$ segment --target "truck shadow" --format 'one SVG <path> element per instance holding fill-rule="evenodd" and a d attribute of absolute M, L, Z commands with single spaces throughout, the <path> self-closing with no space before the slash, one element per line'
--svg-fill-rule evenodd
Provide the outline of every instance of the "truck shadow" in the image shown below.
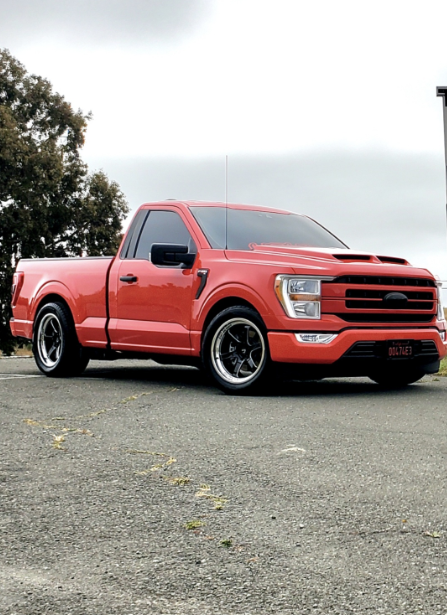
<path fill-rule="evenodd" d="M 186 387 L 203 394 L 216 395 L 226 395 L 209 380 L 204 372 L 196 368 L 181 366 L 162 366 L 157 364 L 142 362 L 141 365 L 130 364 L 126 365 L 95 363 L 88 368 L 82 377 L 93 380 L 102 379 L 117 381 L 124 381 L 143 382 L 147 384 L 164 385 L 179 387 Z M 331 378 L 315 381 L 304 381 L 296 380 L 276 381 L 259 395 L 266 398 L 291 397 L 321 397 L 339 395 L 352 396 L 370 394 L 382 396 L 393 394 L 418 396 L 427 394 L 427 388 L 432 382 L 432 376 L 427 376 L 421 382 L 402 388 L 383 388 L 374 383 L 367 378 Z"/>

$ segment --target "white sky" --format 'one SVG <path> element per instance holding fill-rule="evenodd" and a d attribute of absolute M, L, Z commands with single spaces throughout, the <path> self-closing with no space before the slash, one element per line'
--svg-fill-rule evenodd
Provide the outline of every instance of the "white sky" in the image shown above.
<path fill-rule="evenodd" d="M 222 199 L 224 155 L 230 155 L 230 198 L 262 204 L 288 206 L 319 219 L 354 247 L 400 255 L 434 270 L 447 280 L 444 155 L 441 99 L 435 97 L 435 86 L 447 84 L 446 24 L 447 2 L 436 0 L 355 0 L 105 0 L 69 2 L 62 0 L 0 0 L 0 47 L 7 47 L 30 71 L 46 77 L 74 106 L 93 113 L 83 154 L 92 169 L 101 168 L 120 183 L 133 209 L 141 202 L 166 197 Z M 262 158 L 262 175 L 244 173 Z M 185 181 L 184 169 L 190 169 L 192 181 Z"/>

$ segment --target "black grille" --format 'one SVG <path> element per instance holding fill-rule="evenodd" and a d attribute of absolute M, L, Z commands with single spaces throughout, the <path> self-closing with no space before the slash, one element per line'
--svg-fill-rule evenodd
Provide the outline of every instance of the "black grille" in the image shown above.
<path fill-rule="evenodd" d="M 386 355 L 386 342 L 380 341 L 370 341 L 368 342 L 356 342 L 343 356 L 343 358 L 370 359 L 383 359 Z M 414 341 L 415 358 L 422 357 L 438 360 L 439 356 L 435 342 L 431 340 L 424 340 L 420 341 Z"/>
<path fill-rule="evenodd" d="M 430 279 L 420 278 L 392 277 L 388 276 L 340 276 L 329 283 L 352 284 L 361 284 L 392 286 L 407 286 L 430 287 L 436 287 L 435 281 Z"/>
<path fill-rule="evenodd" d="M 427 323 L 431 322 L 435 316 L 435 314 L 419 314 L 399 313 L 393 312 L 391 313 L 339 313 L 334 315 L 347 322 L 358 323 Z"/>
<path fill-rule="evenodd" d="M 436 345 L 434 341 L 430 340 L 424 340 L 420 342 L 420 346 L 419 353 L 421 355 L 427 355 L 438 354 Z"/>
<path fill-rule="evenodd" d="M 383 299 L 390 292 L 388 289 L 384 290 L 354 289 L 347 289 L 345 295 L 346 297 L 353 298 L 376 299 Z M 420 292 L 416 291 L 408 291 L 406 290 L 404 294 L 410 300 L 423 300 L 434 301 L 433 291 Z"/>
<path fill-rule="evenodd" d="M 344 356 L 352 358 L 356 357 L 361 358 L 372 358 L 376 356 L 377 350 L 377 342 L 371 341 L 373 342 L 358 342 L 347 351 Z"/>
<path fill-rule="evenodd" d="M 356 300 L 346 300 L 346 307 L 352 309 L 352 308 L 361 309 L 389 309 L 387 305 L 380 301 Z M 433 301 L 429 302 L 420 302 L 414 301 L 403 304 L 401 307 L 396 307 L 393 309 L 418 310 L 423 310 L 427 311 L 433 310 Z"/>

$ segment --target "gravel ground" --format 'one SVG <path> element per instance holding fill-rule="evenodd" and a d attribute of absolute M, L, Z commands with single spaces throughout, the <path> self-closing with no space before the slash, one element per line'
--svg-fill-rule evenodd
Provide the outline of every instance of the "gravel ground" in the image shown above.
<path fill-rule="evenodd" d="M 165 368 L 149 362 L 93 363 L 82 378 L 66 380 L 40 377 L 32 359 L 1 359 L 0 364 L 0 614 L 5 615 L 159 615 L 378 614 L 447 614 L 447 557 L 446 406 L 447 378 L 429 378 L 400 392 L 384 392 L 367 380 L 329 380 L 317 383 L 283 385 L 276 396 L 238 398 L 224 395 L 207 383 L 199 371 L 187 368 Z"/>

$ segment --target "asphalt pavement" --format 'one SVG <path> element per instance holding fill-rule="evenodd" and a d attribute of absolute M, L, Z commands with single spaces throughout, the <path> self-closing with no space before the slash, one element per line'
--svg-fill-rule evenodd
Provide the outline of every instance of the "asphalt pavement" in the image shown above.
<path fill-rule="evenodd" d="M 182 367 L 162 367 L 146 361 L 93 362 L 80 379 L 51 379 L 41 376 L 32 359 L 0 359 L 0 615 L 194 615 L 409 614 L 447 615 L 447 441 L 446 378 L 430 376 L 402 391 L 383 391 L 366 379 L 337 379 L 308 383 L 286 383 L 265 397 L 228 397 L 209 384 L 198 370 Z"/>

